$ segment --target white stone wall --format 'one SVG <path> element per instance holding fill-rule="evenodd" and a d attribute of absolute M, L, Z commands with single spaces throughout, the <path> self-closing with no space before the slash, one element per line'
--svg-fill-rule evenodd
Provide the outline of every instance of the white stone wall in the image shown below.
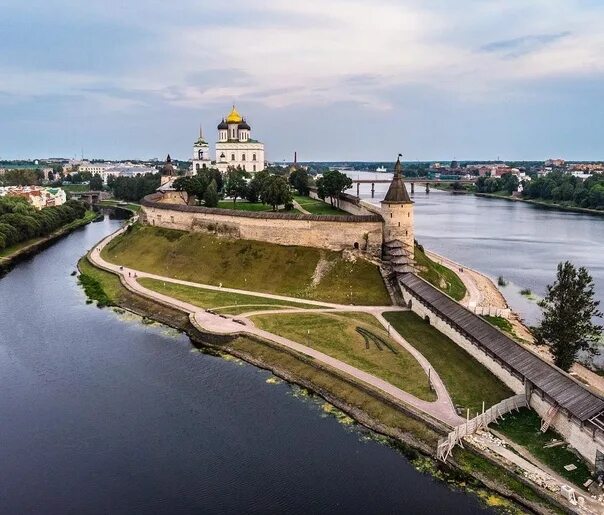
<path fill-rule="evenodd" d="M 517 394 L 525 393 L 525 388 L 523 382 L 514 376 L 477 346 L 464 337 L 411 295 L 404 288 L 401 288 L 404 300 L 407 302 L 411 301 L 411 310 L 422 318 L 429 317 L 430 324 L 465 350 L 479 362 L 487 368 L 513 391 Z M 604 435 L 597 433 L 595 439 L 591 430 L 581 427 L 576 420 L 569 420 L 566 414 L 559 412 L 554 418 L 551 424 L 591 465 L 595 465 L 596 450 L 604 451 Z M 533 392 L 529 404 L 543 419 L 551 406 L 546 400 L 542 400 L 538 394 Z"/>
<path fill-rule="evenodd" d="M 247 171 L 253 173 L 254 171 L 258 172 L 263 170 L 265 161 L 264 144 L 260 143 L 224 142 L 218 142 L 216 145 L 216 158 L 217 168 L 222 172 L 226 171 L 229 166 L 240 166 Z M 224 160 L 220 157 L 223 152 L 225 156 Z M 257 159 L 253 160 L 254 154 L 255 154 Z M 232 158 L 234 154 L 235 159 Z M 245 161 L 243 158 L 245 155 Z"/>
<path fill-rule="evenodd" d="M 345 198 L 340 199 L 339 207 L 343 210 L 354 215 L 358 215 L 363 216 L 368 215 L 381 214 L 379 210 L 371 211 L 364 206 L 360 203 L 356 203 L 344 197 Z M 314 199 L 321 200 L 318 195 L 316 190 L 311 189 L 309 192 L 309 197 Z"/>
<path fill-rule="evenodd" d="M 355 243 L 361 249 L 376 257 L 380 256 L 382 241 L 382 222 L 361 221 L 357 222 L 331 221 L 237 216 L 207 212 L 183 212 L 175 210 L 143 206 L 142 211 L 144 221 L 150 225 L 186 231 L 203 231 L 236 238 L 263 241 L 277 244 L 316 247 L 337 251 L 355 248 Z"/>

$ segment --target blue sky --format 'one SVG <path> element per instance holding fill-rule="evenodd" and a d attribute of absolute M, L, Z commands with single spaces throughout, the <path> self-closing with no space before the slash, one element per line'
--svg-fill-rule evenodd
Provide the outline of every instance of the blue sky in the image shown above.
<path fill-rule="evenodd" d="M 569 0 L 330 0 L 280 1 L 129 0 L 120 3 L 106 0 L 0 0 L 0 158 L 80 155 L 110 159 L 164 157 L 166 153 L 188 159 L 200 123 L 208 140 L 215 141 L 217 123 L 234 102 L 252 126 L 253 136 L 265 142 L 269 160 L 290 159 L 296 149 L 301 160 L 388 160 L 400 152 L 409 160 L 490 159 L 604 159 L 604 2 Z"/>

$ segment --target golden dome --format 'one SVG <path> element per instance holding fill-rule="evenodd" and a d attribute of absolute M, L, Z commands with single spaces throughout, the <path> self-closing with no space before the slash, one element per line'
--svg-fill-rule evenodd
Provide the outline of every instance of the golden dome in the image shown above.
<path fill-rule="evenodd" d="M 229 123 L 241 123 L 243 120 L 242 116 L 238 113 L 234 105 L 233 105 L 232 109 L 228 116 L 226 118 L 226 122 Z"/>

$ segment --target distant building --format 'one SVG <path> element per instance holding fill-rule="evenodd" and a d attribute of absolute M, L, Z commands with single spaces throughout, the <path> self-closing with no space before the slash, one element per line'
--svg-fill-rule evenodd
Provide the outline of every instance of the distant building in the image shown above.
<path fill-rule="evenodd" d="M 265 155 L 264 144 L 250 137 L 251 131 L 251 127 L 243 117 L 239 114 L 234 105 L 228 116 L 221 121 L 217 127 L 219 138 L 216 144 L 216 167 L 222 172 L 226 171 L 229 166 L 239 167 L 248 172 L 257 172 L 265 169 Z"/>
<path fill-rule="evenodd" d="M 63 205 L 67 201 L 65 191 L 60 188 L 44 188 L 36 186 L 10 186 L 8 187 L 0 187 L 0 197 L 5 196 L 21 197 L 27 199 L 30 204 L 37 209 L 41 209 L 47 207 Z"/>
<path fill-rule="evenodd" d="M 201 128 L 200 129 L 199 138 L 194 142 L 193 149 L 193 155 L 192 166 L 193 172 L 197 172 L 204 168 L 210 168 L 212 164 L 210 157 L 210 150 L 208 142 L 204 139 Z"/>
<path fill-rule="evenodd" d="M 549 159 L 545 161 L 544 165 L 547 167 L 551 167 L 560 168 L 565 167 L 566 163 L 564 159 Z"/>
<path fill-rule="evenodd" d="M 78 165 L 77 171 L 82 172 L 87 172 L 93 175 L 100 175 L 106 185 L 109 176 L 119 177 L 117 176 L 132 176 L 143 175 L 147 173 L 156 173 L 157 170 L 143 164 L 136 164 L 129 162 L 120 162 L 114 163 L 110 162 L 104 163 L 91 163 L 84 161 Z"/>

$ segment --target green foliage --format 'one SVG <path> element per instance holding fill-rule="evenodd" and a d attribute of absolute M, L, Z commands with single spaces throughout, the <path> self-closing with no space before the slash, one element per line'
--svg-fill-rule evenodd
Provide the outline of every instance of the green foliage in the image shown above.
<path fill-rule="evenodd" d="M 578 207 L 601 210 L 604 210 L 604 174 L 594 174 L 589 178 L 582 180 L 569 174 L 558 171 L 554 171 L 543 177 L 534 179 L 527 183 L 523 191 L 523 198 L 550 201 Z"/>
<path fill-rule="evenodd" d="M 576 268 L 568 260 L 558 265 L 556 282 L 552 285 L 547 285 L 547 295 L 539 304 L 543 312 L 543 318 L 541 323 L 535 330 L 535 335 L 539 343 L 544 343 L 550 346 L 556 365 L 566 371 L 570 369 L 580 351 L 584 351 L 589 355 L 599 354 L 598 347 L 603 327 L 593 322 L 596 318 L 602 318 L 602 312 L 598 309 L 599 301 L 595 300 L 594 281 L 585 267 Z"/>
<path fill-rule="evenodd" d="M 33 238 L 45 236 L 85 215 L 86 209 L 82 203 L 71 200 L 60 206 L 48 207 L 38 211 L 23 198 L 7 196 L 0 198 L 0 250 Z"/>
<path fill-rule="evenodd" d="M 218 194 L 216 181 L 212 179 L 209 185 L 204 194 L 203 199 L 205 207 L 213 208 L 218 206 Z"/>
<path fill-rule="evenodd" d="M 510 173 L 505 173 L 499 178 L 482 176 L 478 178 L 475 185 L 476 187 L 476 191 L 480 193 L 491 193 L 504 192 L 509 195 L 517 191 L 520 183 L 518 177 Z"/>
<path fill-rule="evenodd" d="M 513 335 L 513 326 L 508 320 L 504 318 L 499 316 L 484 315 L 481 317 L 490 323 L 505 332 L 509 333 Z"/>
<path fill-rule="evenodd" d="M 261 202 L 271 205 L 274 211 L 276 211 L 278 206 L 283 205 L 287 205 L 292 203 L 292 195 L 288 184 L 283 177 L 273 175 L 267 178 L 263 185 L 263 188 L 260 194 Z"/>
<path fill-rule="evenodd" d="M 263 170 L 254 174 L 251 180 L 248 185 L 246 193 L 246 198 L 248 202 L 255 203 L 259 200 L 262 192 L 268 179 L 269 179 L 271 175 L 267 170 Z"/>
<path fill-rule="evenodd" d="M 0 186 L 16 186 L 39 185 L 43 177 L 41 170 L 37 169 L 8 169 L 5 173 L 0 175 Z"/>
<path fill-rule="evenodd" d="M 248 190 L 246 179 L 249 175 L 249 174 L 240 168 L 230 167 L 226 171 L 225 194 L 233 199 L 233 204 L 235 204 L 237 198 L 245 198 Z"/>
<path fill-rule="evenodd" d="M 101 308 L 111 304 L 111 302 L 108 296 L 105 292 L 101 283 L 95 278 L 90 275 L 82 273 L 79 278 L 81 285 L 82 285 L 87 296 L 91 300 L 97 300 L 97 306 Z"/>
<path fill-rule="evenodd" d="M 90 180 L 89 186 L 91 191 L 96 191 L 103 190 L 104 183 L 102 178 L 99 174 L 95 174 Z"/>
<path fill-rule="evenodd" d="M 304 169 L 298 167 L 291 171 L 288 180 L 289 184 L 297 191 L 299 195 L 306 196 L 309 194 L 310 178 L 309 173 Z"/>
<path fill-rule="evenodd" d="M 133 177 L 120 176 L 115 178 L 110 177 L 108 181 L 108 186 L 116 198 L 127 201 L 138 202 L 145 196 L 155 192 L 160 185 L 160 173 L 148 173 L 146 174 Z"/>
<path fill-rule="evenodd" d="M 333 207 L 334 204 L 334 199 L 339 208 L 339 201 L 341 194 L 352 186 L 352 179 L 345 174 L 336 170 L 331 170 L 326 172 L 321 178 L 316 181 L 319 197 L 322 199 L 330 198 L 330 202 Z"/>

